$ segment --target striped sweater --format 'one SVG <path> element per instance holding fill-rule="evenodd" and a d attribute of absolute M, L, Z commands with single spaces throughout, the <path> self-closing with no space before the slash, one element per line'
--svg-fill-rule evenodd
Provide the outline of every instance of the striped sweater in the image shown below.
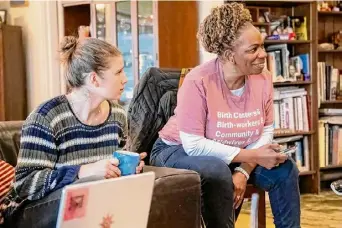
<path fill-rule="evenodd" d="M 37 200 L 42 198 L 48 194 L 69 184 L 75 181 L 81 165 L 91 163 L 111 157 L 114 150 L 124 147 L 127 130 L 127 125 L 125 112 L 118 104 L 110 102 L 111 110 L 106 121 L 102 124 L 97 126 L 89 126 L 81 123 L 73 113 L 65 95 L 62 95 L 45 102 L 29 115 L 23 126 L 17 165 L 16 170 L 16 179 L 14 187 L 20 198 L 31 200 Z"/>

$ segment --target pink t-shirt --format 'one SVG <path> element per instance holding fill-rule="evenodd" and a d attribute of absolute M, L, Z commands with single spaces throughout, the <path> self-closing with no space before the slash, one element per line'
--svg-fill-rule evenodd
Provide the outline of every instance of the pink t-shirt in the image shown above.
<path fill-rule="evenodd" d="M 259 139 L 263 131 L 263 127 L 273 124 L 273 85 L 271 77 L 266 74 L 254 75 L 250 75 L 246 77 L 244 92 L 240 97 L 233 95 L 224 82 L 222 67 L 218 59 L 214 59 L 191 70 L 186 77 L 178 92 L 177 99 L 177 106 L 175 110 L 175 115 L 171 117 L 165 126 L 159 133 L 160 138 L 175 143 L 181 144 L 179 133 L 181 131 L 190 134 L 198 135 L 234 147 L 244 148 Z"/>

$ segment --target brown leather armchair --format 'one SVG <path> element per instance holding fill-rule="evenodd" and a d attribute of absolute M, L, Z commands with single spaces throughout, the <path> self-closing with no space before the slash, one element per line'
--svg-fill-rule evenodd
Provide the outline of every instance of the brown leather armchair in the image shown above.
<path fill-rule="evenodd" d="M 175 228 L 173 227 L 199 228 L 201 220 L 200 215 L 200 177 L 196 172 L 185 170 L 166 168 L 161 168 L 146 166 L 144 172 L 152 171 L 155 172 L 156 176 L 154 191 L 152 199 L 149 217 L 148 228 L 157 228 L 164 227 Z M 4 160 L 14 166 L 16 165 L 18 150 L 19 152 L 19 146 L 21 129 L 23 122 L 21 121 L 10 121 L 6 122 L 0 122 L 0 159 Z M 10 228 L 12 226 L 8 224 Z"/>

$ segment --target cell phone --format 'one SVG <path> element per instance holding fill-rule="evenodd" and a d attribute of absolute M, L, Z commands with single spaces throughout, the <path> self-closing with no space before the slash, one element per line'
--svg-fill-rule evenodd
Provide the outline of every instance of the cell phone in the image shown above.
<path fill-rule="evenodd" d="M 279 153 L 286 154 L 288 155 L 296 152 L 297 147 L 295 146 L 292 147 L 280 150 Z"/>

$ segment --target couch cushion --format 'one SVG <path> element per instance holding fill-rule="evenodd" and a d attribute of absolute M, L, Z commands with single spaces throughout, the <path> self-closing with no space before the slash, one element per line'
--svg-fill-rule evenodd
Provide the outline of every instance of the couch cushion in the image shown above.
<path fill-rule="evenodd" d="M 200 214 L 201 208 L 201 183 L 199 174 L 190 170 L 177 169 L 162 167 L 145 166 L 144 172 L 154 171 L 156 176 L 148 223 L 148 228 L 173 227 L 184 227 L 199 228 L 201 220 Z"/>
<path fill-rule="evenodd" d="M 17 160 L 17 155 L 19 151 L 19 147 L 21 130 L 23 122 L 24 121 L 2 121 L 4 122 L 0 122 L 0 159 L 5 161 L 13 166 L 16 166 Z"/>

